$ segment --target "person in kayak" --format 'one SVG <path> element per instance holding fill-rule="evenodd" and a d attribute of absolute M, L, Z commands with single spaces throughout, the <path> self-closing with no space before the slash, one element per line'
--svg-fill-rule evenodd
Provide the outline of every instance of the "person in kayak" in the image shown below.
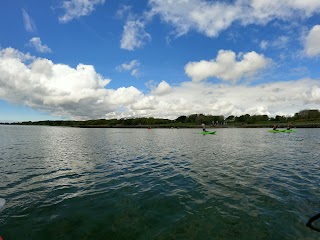
<path fill-rule="evenodd" d="M 206 132 L 205 125 L 203 122 L 202 125 L 203 132 Z"/>
<path fill-rule="evenodd" d="M 287 130 L 290 130 L 291 128 L 289 123 L 287 126 Z"/>
<path fill-rule="evenodd" d="M 276 130 L 277 129 L 277 125 L 274 125 L 273 128 L 273 130 Z"/>

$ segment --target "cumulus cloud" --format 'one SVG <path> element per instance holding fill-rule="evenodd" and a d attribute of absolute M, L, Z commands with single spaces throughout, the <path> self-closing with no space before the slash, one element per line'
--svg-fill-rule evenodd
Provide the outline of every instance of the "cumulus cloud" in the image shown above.
<path fill-rule="evenodd" d="M 320 101 L 320 80 L 304 79 L 292 81 L 281 81 L 250 86 L 244 85 L 216 84 L 207 81 L 197 82 L 189 81 L 171 87 L 165 80 L 158 84 L 149 94 L 145 94 L 135 87 L 123 87 L 116 89 L 107 89 L 110 79 L 106 79 L 96 72 L 93 66 L 81 64 L 74 68 L 64 64 L 56 64 L 48 59 L 35 57 L 21 52 L 12 48 L 0 49 L 0 99 L 13 103 L 28 106 L 34 109 L 47 112 L 53 115 L 79 120 L 84 119 L 133 117 L 157 117 L 174 119 L 182 115 L 187 115 L 198 113 L 227 116 L 232 115 L 253 114 L 264 114 L 273 115 L 285 113 L 292 114 L 306 108 L 318 108 Z"/>
<path fill-rule="evenodd" d="M 160 117 L 162 114 L 172 118 L 183 115 L 189 115 L 195 113 L 202 113 L 216 115 L 223 115 L 226 117 L 230 115 L 240 115 L 248 113 L 252 115 L 259 114 L 265 114 L 273 116 L 281 113 L 285 113 L 289 115 L 293 114 L 305 108 L 317 108 L 320 101 L 320 84 L 318 80 L 306 79 L 291 81 L 283 81 L 266 84 L 262 84 L 254 86 L 215 84 L 208 82 L 202 82 L 198 83 L 192 82 L 184 82 L 179 86 L 173 87 L 169 94 L 161 96 L 157 96 L 158 105 L 156 114 Z"/>
<path fill-rule="evenodd" d="M 124 27 L 124 28 L 121 40 L 121 49 L 129 50 L 132 51 L 143 46 L 147 41 L 151 40 L 151 38 L 150 34 L 145 31 L 145 24 L 143 21 L 137 20 L 128 20 Z"/>
<path fill-rule="evenodd" d="M 25 9 L 22 9 L 22 13 L 24 25 L 26 31 L 32 33 L 36 32 L 37 30 L 36 26 L 34 22 L 30 16 Z"/>
<path fill-rule="evenodd" d="M 139 100 L 141 96 L 141 92 L 134 87 L 114 89 L 105 89 L 106 85 L 111 81 L 104 78 L 96 72 L 93 66 L 89 65 L 80 64 L 75 68 L 62 64 L 56 64 L 47 59 L 33 57 L 28 54 L 24 54 L 12 48 L 7 48 L 0 51 L 0 98 L 11 102 L 28 106 L 38 110 L 46 111 L 59 116 L 69 116 L 76 119 L 97 118 L 103 117 L 109 112 L 115 111 L 119 106 L 129 104 Z"/>
<path fill-rule="evenodd" d="M 163 21 L 174 26 L 177 35 L 180 36 L 185 34 L 191 30 L 197 31 L 204 34 L 209 37 L 214 37 L 218 36 L 220 32 L 226 29 L 235 22 L 238 22 L 243 25 L 254 24 L 266 24 L 275 19 L 286 21 L 299 17 L 302 18 L 307 18 L 317 13 L 320 13 L 320 1 L 313 0 L 307 1 L 291 0 L 293 1 L 284 0 L 276 1 L 254 0 L 238 0 L 225 2 L 219 1 L 195 0 L 178 0 L 174 1 L 170 0 L 149 0 L 149 4 L 153 15 L 159 15 Z"/>
<path fill-rule="evenodd" d="M 43 44 L 42 43 L 40 38 L 39 37 L 35 37 L 31 39 L 30 38 L 28 45 L 34 48 L 37 52 L 44 53 L 50 53 L 51 51 L 51 50 L 47 45 Z"/>
<path fill-rule="evenodd" d="M 159 95 L 164 95 L 170 92 L 171 91 L 171 87 L 167 82 L 163 80 L 163 81 L 160 82 L 156 88 L 152 90 L 152 94 Z"/>
<path fill-rule="evenodd" d="M 74 19 L 81 18 L 79 17 L 91 15 L 90 14 L 95 10 L 96 5 L 103 4 L 104 4 L 105 0 L 66 0 L 62 3 L 62 7 L 65 11 L 65 13 L 63 16 L 59 17 L 59 22 L 64 23 L 66 23 Z"/>
<path fill-rule="evenodd" d="M 310 31 L 306 37 L 305 42 L 305 52 L 307 56 L 313 57 L 319 55 L 320 55 L 320 25 L 315 25 Z"/>
<path fill-rule="evenodd" d="M 210 61 L 203 60 L 199 62 L 189 62 L 185 67 L 185 71 L 188 76 L 192 78 L 192 80 L 197 82 L 202 81 L 210 77 L 215 77 L 223 80 L 230 81 L 234 83 L 244 77 L 251 77 L 255 75 L 258 71 L 265 68 L 271 60 L 253 51 L 248 53 L 236 55 L 233 51 L 227 50 L 219 50 L 217 58 Z"/>
<path fill-rule="evenodd" d="M 281 115 L 291 115 L 303 109 L 310 108 L 318 108 L 320 101 L 320 85 L 319 80 L 305 79 L 291 81 L 284 81 L 254 86 L 215 84 L 208 82 L 202 82 L 198 83 L 192 82 L 184 82 L 177 86 L 171 87 L 171 91 L 163 95 L 157 95 L 153 92 L 149 95 L 144 96 L 138 101 L 133 104 L 126 105 L 121 111 L 110 112 L 107 117 L 154 117 L 174 119 L 180 116 L 198 113 L 227 116 L 232 115 L 238 116 L 249 113 L 250 115 L 265 114 L 270 116 Z"/>
<path fill-rule="evenodd" d="M 156 100 L 156 98 L 152 96 L 147 96 L 149 97 L 145 97 L 135 103 L 132 104 L 131 107 L 132 110 L 144 111 L 149 110 L 154 110 L 158 107 L 156 106 L 160 103 Z"/>

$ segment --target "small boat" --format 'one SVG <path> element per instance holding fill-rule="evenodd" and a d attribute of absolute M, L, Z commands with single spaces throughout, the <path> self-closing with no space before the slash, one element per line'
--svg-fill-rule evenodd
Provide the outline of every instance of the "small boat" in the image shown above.
<path fill-rule="evenodd" d="M 289 129 L 290 130 L 284 129 L 277 129 L 275 130 L 270 130 L 267 132 L 277 133 L 282 132 L 286 133 L 297 132 L 295 130 Z"/>
<path fill-rule="evenodd" d="M 217 132 L 215 131 L 203 131 L 199 133 L 205 135 L 210 134 L 214 134 Z"/>

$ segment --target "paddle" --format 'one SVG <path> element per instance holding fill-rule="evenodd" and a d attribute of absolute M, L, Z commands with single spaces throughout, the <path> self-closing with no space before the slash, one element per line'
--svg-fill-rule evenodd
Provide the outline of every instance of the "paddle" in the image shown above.
<path fill-rule="evenodd" d="M 1 198 L 0 199 L 0 209 L 4 206 L 6 202 L 5 199 Z"/>
<path fill-rule="evenodd" d="M 310 218 L 306 225 L 308 227 L 313 230 L 320 232 L 320 229 L 312 225 L 312 223 L 316 220 L 320 218 L 320 213 L 318 213 L 318 214 Z"/>

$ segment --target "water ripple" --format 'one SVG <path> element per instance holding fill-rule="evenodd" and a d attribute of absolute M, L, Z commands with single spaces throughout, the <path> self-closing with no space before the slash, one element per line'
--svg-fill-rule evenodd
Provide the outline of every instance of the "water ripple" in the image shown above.
<path fill-rule="evenodd" d="M 42 239 L 46 238 L 71 239 L 79 238 L 86 239 L 122 239 L 286 239 L 297 239 L 302 238 L 317 239 L 318 235 L 305 227 L 307 219 L 319 211 L 320 201 L 319 152 L 315 150 L 320 142 L 319 131 L 303 129 L 294 134 L 270 134 L 264 129 L 221 129 L 217 135 L 203 136 L 193 129 L 155 129 L 151 130 L 137 129 L 87 129 L 44 127 L 0 126 L 0 172 L 1 176 L 0 195 L 8 200 L 1 213 L 0 220 L 0 233 L 6 239 Z"/>

